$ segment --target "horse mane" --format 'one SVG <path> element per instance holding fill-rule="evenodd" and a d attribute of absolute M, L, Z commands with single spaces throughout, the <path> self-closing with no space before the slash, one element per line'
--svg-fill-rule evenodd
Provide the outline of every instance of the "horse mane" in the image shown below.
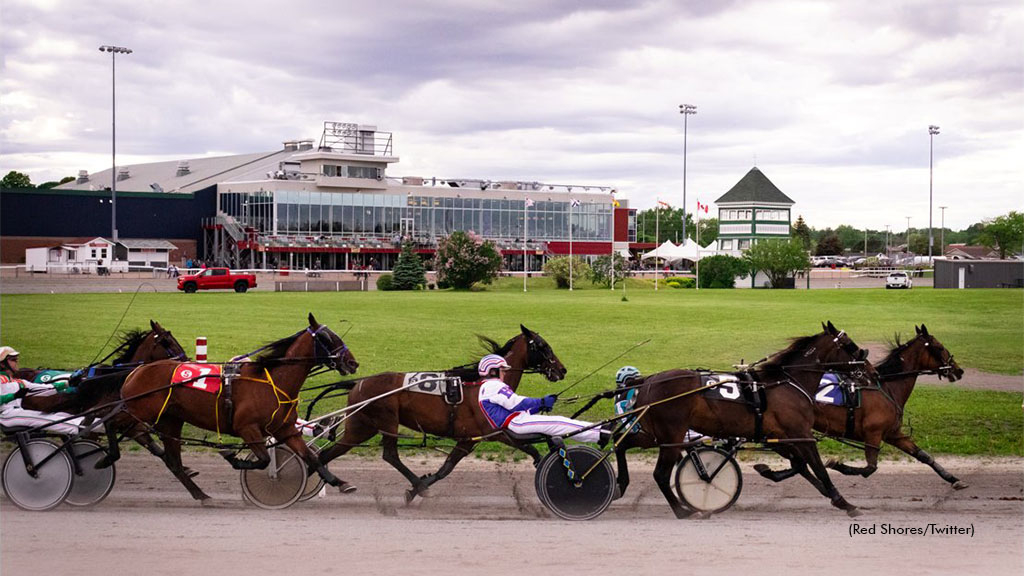
<path fill-rule="evenodd" d="M 758 370 L 769 372 L 781 371 L 788 365 L 802 355 L 805 351 L 821 334 L 815 334 L 809 336 L 799 337 L 791 339 L 790 345 L 786 348 L 770 356 L 764 361 L 757 365 Z"/>
<path fill-rule="evenodd" d="M 480 360 L 484 355 L 493 354 L 504 356 L 510 351 L 518 335 L 508 340 L 504 345 L 500 345 L 494 340 L 488 337 L 478 334 L 477 337 L 485 353 L 471 362 L 458 366 L 452 368 L 447 371 L 450 375 L 459 377 L 463 381 L 469 382 L 479 380 L 479 375 L 477 369 Z"/>
<path fill-rule="evenodd" d="M 892 374 L 902 371 L 903 360 L 899 357 L 910 345 L 914 341 L 901 342 L 900 333 L 895 333 L 892 339 L 887 339 L 886 343 L 891 349 L 883 361 L 876 365 L 876 371 L 882 374 Z"/>
<path fill-rule="evenodd" d="M 131 360 L 131 359 L 145 338 L 148 332 L 141 329 L 134 329 L 124 332 L 121 336 L 115 350 L 124 349 L 122 353 L 114 359 L 114 364 L 124 364 Z"/>
<path fill-rule="evenodd" d="M 266 369 L 280 363 L 282 358 L 297 339 L 304 331 L 300 331 L 295 334 L 270 343 L 264 346 L 259 354 L 253 359 L 253 363 L 257 368 Z"/>

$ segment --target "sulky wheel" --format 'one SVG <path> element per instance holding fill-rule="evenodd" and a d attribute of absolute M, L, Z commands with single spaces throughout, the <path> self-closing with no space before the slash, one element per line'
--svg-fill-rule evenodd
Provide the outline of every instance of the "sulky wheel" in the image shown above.
<path fill-rule="evenodd" d="M 742 488 L 742 475 L 738 464 L 731 454 L 715 447 L 703 446 L 691 450 L 676 466 L 674 475 L 676 492 L 683 504 L 698 512 L 715 513 L 725 511 L 737 501 Z"/>
<path fill-rule="evenodd" d="M 76 475 L 70 492 L 65 501 L 69 505 L 79 507 L 88 507 L 99 503 L 107 497 L 115 484 L 116 476 L 115 465 L 111 465 L 101 469 L 96 469 L 95 464 L 107 455 L 106 450 L 94 441 L 78 439 L 73 442 L 71 448 L 81 470 L 81 475 Z"/>
<path fill-rule="evenodd" d="M 21 446 L 17 447 L 10 453 L 3 466 L 2 481 L 4 491 L 9 499 L 20 508 L 31 511 L 43 511 L 52 509 L 64 501 L 71 489 L 74 478 L 72 463 L 65 452 L 60 450 L 56 443 L 43 439 L 34 439 L 26 442 L 24 454 Z M 26 453 L 30 462 L 37 466 L 34 475 L 30 474 L 25 462 Z M 52 455 L 50 459 L 40 465 L 43 460 Z"/>
<path fill-rule="evenodd" d="M 266 509 L 282 509 L 291 506 L 303 496 L 307 483 L 306 464 L 288 446 L 279 445 L 268 448 L 270 455 L 270 464 L 264 469 L 244 469 L 239 473 L 244 497 L 258 507 Z M 255 456 L 250 454 L 249 459 L 254 460 Z"/>
<path fill-rule="evenodd" d="M 306 487 L 299 499 L 302 502 L 308 501 L 317 495 L 325 485 L 325 481 L 319 474 L 315 474 L 307 479 Z M 308 444 L 307 448 L 315 454 L 319 454 L 319 448 L 314 444 Z"/>
<path fill-rule="evenodd" d="M 587 520 L 597 517 L 607 509 L 613 499 L 615 483 L 614 471 L 604 453 L 588 446 L 577 445 L 566 447 L 566 457 L 571 463 L 575 478 L 569 479 L 569 472 L 557 450 L 548 454 L 541 463 L 536 473 L 535 484 L 539 498 L 544 505 L 556 515 L 566 520 Z"/>

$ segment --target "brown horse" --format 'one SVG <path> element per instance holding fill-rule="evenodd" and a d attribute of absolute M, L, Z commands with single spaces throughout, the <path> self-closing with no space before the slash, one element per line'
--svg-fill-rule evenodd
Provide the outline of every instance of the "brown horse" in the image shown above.
<path fill-rule="evenodd" d="M 694 513 L 679 502 L 671 490 L 670 474 L 688 444 L 684 438 L 690 429 L 715 438 L 739 437 L 763 443 L 791 462 L 795 473 L 800 473 L 838 508 L 845 510 L 851 516 L 859 515 L 858 509 L 843 498 L 832 483 L 822 462 L 813 438 L 814 409 L 812 398 L 824 371 L 859 370 L 867 353 L 829 322 L 822 333 L 794 340 L 790 346 L 743 372 L 734 374 L 740 381 L 754 382 L 764 390 L 763 417 L 760 426 L 753 410 L 746 403 L 723 401 L 725 394 L 713 398 L 708 392 L 685 394 L 705 386 L 702 377 L 710 374 L 688 370 L 674 370 L 653 374 L 644 379 L 637 392 L 635 409 L 644 410 L 639 418 L 640 432 L 627 436 L 616 448 L 619 493 L 624 494 L 629 481 L 625 453 L 632 447 L 660 448 L 654 478 L 677 518 L 686 518 Z M 738 383 L 732 386 L 739 399 Z"/>
<path fill-rule="evenodd" d="M 172 377 L 179 362 L 163 361 L 141 366 L 131 374 L 122 389 L 125 412 L 118 417 L 117 425 L 129 425 L 128 435 L 136 436 L 152 430 L 158 433 L 165 446 L 164 462 L 195 499 L 205 501 L 209 498 L 193 481 L 182 466 L 180 450 L 182 425 L 186 422 L 204 429 L 241 437 L 256 457 L 255 461 L 240 459 L 232 452 L 223 455 L 237 469 L 265 469 L 270 461 L 265 439 L 270 436 L 287 445 L 329 484 L 344 489 L 345 483 L 333 476 L 306 445 L 295 426 L 297 398 L 304 381 L 315 366 L 325 366 L 343 375 L 354 373 L 359 365 L 342 339 L 310 314 L 308 327 L 291 336 L 269 344 L 253 360 L 240 364 L 240 375 L 233 377 L 230 404 L 220 395 L 180 385 L 171 385 Z"/>
<path fill-rule="evenodd" d="M 158 323 L 151 320 L 149 332 L 139 329 L 127 331 L 122 335 L 116 348 L 106 359 L 113 357 L 112 365 L 95 364 L 77 371 L 72 376 L 72 386 L 70 390 L 46 396 L 28 395 L 22 401 L 23 408 L 45 412 L 63 412 L 78 414 L 120 398 L 120 389 L 130 372 L 139 365 L 165 359 L 188 361 L 188 355 L 172 334 Z M 19 377 L 32 380 L 41 370 L 19 371 Z"/>
<path fill-rule="evenodd" d="M 964 373 L 947 349 L 928 332 L 924 324 L 915 327 L 916 337 L 901 345 L 896 337 L 896 344 L 885 359 L 875 367 L 879 375 L 879 383 L 861 388 L 861 404 L 854 412 L 852 433 L 848 433 L 847 425 L 848 411 L 846 407 L 818 403 L 815 429 L 825 434 L 864 443 L 866 467 L 853 467 L 834 460 L 828 461 L 827 466 L 847 475 L 869 476 L 876 470 L 879 451 L 883 441 L 901 450 L 928 465 L 955 489 L 966 489 L 969 485 L 949 473 L 902 431 L 904 408 L 914 388 L 918 374 L 935 374 L 952 382 L 959 380 Z"/>
<path fill-rule="evenodd" d="M 320 452 L 320 461 L 325 464 L 372 438 L 379 432 L 382 436 L 383 459 L 404 475 L 412 485 L 405 495 L 408 503 L 432 484 L 448 475 L 461 459 L 470 453 L 480 441 L 474 439 L 494 431 L 478 406 L 479 387 L 465 385 L 462 403 L 449 406 L 442 397 L 405 390 L 369 403 L 347 419 L 344 432 L 334 445 Z M 481 338 L 494 354 L 502 355 L 511 367 L 505 382 L 513 391 L 518 387 L 523 373 L 530 370 L 541 371 L 551 383 L 563 379 L 567 371 L 548 344 L 541 336 L 521 325 L 521 333 L 501 346 L 486 338 Z M 419 477 L 400 460 L 397 444 L 399 425 L 426 434 L 457 439 L 456 445 L 437 472 Z M 352 384 L 348 402 L 350 406 L 402 388 L 407 373 L 387 372 L 363 378 Z M 464 381 L 477 381 L 479 377 L 474 363 L 446 372 L 451 376 L 457 376 Z M 493 439 L 519 448 L 539 461 L 539 453 L 531 446 L 519 445 L 504 435 L 498 435 Z"/>

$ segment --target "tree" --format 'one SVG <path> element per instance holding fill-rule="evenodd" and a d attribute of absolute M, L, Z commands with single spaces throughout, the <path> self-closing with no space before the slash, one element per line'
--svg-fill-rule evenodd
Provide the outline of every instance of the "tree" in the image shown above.
<path fill-rule="evenodd" d="M 681 240 L 682 220 L 682 209 L 657 207 L 653 209 L 637 212 L 637 235 L 638 242 L 643 242 L 660 244 L 666 240 L 676 241 Z M 696 229 L 693 224 L 694 213 L 687 213 L 687 237 L 694 238 Z M 703 236 L 703 229 L 701 241 L 707 243 Z M 658 236 L 654 235 L 657 230 Z"/>
<path fill-rule="evenodd" d="M 446 285 L 458 289 L 468 289 L 477 282 L 488 284 L 492 282 L 501 268 L 501 257 L 493 242 L 463 231 L 457 231 L 440 241 L 435 258 L 435 268 L 437 272 L 439 285 Z"/>
<path fill-rule="evenodd" d="M 1019 250 L 1024 250 L 1024 214 L 1016 211 L 1012 211 L 1007 214 L 985 222 L 978 239 L 984 246 L 999 251 L 1000 259 L 1005 259 L 1008 254 L 1012 254 Z"/>
<path fill-rule="evenodd" d="M 614 257 L 614 277 L 617 281 L 623 278 L 628 270 L 628 262 L 617 252 L 613 252 L 613 254 L 599 257 L 594 262 L 591 268 L 591 280 L 593 284 L 601 285 L 607 287 L 611 287 L 612 277 L 612 257 Z"/>
<path fill-rule="evenodd" d="M 706 219 L 701 219 L 699 223 L 700 236 L 700 243 L 702 247 L 717 241 L 719 234 L 719 222 L 717 218 L 710 218 Z"/>
<path fill-rule="evenodd" d="M 33 188 L 30 178 L 27 174 L 11 170 L 0 182 L 0 188 L 10 189 L 15 188 Z"/>
<path fill-rule="evenodd" d="M 701 259 L 699 263 L 699 288 L 735 288 L 735 277 L 746 275 L 748 271 L 748 265 L 741 259 L 726 255 L 716 255 Z"/>
<path fill-rule="evenodd" d="M 395 290 L 414 290 L 426 285 L 426 277 L 422 261 L 418 255 L 413 251 L 413 244 L 410 242 L 405 242 L 402 246 L 401 252 L 393 270 L 393 279 L 392 288 Z"/>
<path fill-rule="evenodd" d="M 810 262 L 807 254 L 798 243 L 787 240 L 760 240 L 743 253 L 743 258 L 747 263 L 752 273 L 760 271 L 768 277 L 772 287 L 777 288 L 783 287 L 786 279 L 793 273 L 810 267 Z"/>
<path fill-rule="evenodd" d="M 60 181 L 48 181 L 43 183 L 38 186 L 39 189 L 50 189 L 63 184 L 76 180 L 76 178 L 72 176 L 62 178 Z"/>
<path fill-rule="evenodd" d="M 927 254 L 928 248 L 928 238 L 926 233 L 913 233 L 910 237 L 909 251 L 916 254 Z"/>
<path fill-rule="evenodd" d="M 810 250 L 811 246 L 811 231 L 801 215 L 799 215 L 797 221 L 793 224 L 791 232 L 791 237 L 798 240 L 805 250 Z"/>
<path fill-rule="evenodd" d="M 814 253 L 819 256 L 828 255 L 842 255 L 844 251 L 843 243 L 840 239 L 833 231 L 824 235 L 818 242 Z"/>
<path fill-rule="evenodd" d="M 550 259 L 543 265 L 543 270 L 545 274 L 554 278 L 557 288 L 568 288 L 570 275 L 570 257 L 559 257 Z M 578 257 L 574 256 L 571 259 L 573 283 L 591 277 L 591 267 L 584 261 Z"/>

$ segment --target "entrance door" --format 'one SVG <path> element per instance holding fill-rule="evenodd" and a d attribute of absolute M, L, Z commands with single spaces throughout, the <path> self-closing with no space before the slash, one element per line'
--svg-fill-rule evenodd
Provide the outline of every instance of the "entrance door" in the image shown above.
<path fill-rule="evenodd" d="M 400 232 L 403 238 L 408 237 L 412 238 L 414 234 L 414 222 L 413 218 L 400 218 Z"/>

